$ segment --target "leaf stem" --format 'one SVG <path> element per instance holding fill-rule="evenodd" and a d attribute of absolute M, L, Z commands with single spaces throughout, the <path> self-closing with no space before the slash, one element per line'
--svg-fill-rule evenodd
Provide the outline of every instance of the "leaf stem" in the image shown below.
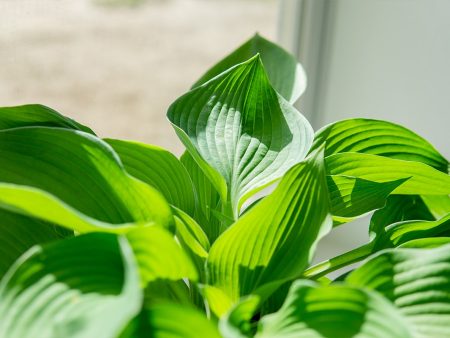
<path fill-rule="evenodd" d="M 346 266 L 360 261 L 366 258 L 373 253 L 373 242 L 370 242 L 357 248 L 335 257 L 328 260 L 323 261 L 307 269 L 303 274 L 303 276 L 312 279 L 316 279 L 341 268 Z"/>

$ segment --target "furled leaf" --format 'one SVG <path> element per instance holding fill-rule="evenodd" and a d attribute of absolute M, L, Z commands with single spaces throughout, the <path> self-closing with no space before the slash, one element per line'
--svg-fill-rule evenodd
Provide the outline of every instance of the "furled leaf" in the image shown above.
<path fill-rule="evenodd" d="M 184 306 L 177 304 L 165 303 L 167 304 L 158 304 L 146 310 L 143 310 L 140 315 L 133 320 L 119 337 L 122 338 L 145 338 L 149 337 L 156 338 L 173 338 L 177 337 L 192 338 L 219 338 L 221 337 L 215 325 L 211 322 L 203 315 L 192 307 Z"/>
<path fill-rule="evenodd" d="M 410 331 L 399 312 L 385 299 L 375 292 L 349 286 L 339 285 L 322 286 L 306 280 L 299 280 L 293 283 L 287 298 L 281 309 L 276 313 L 263 317 L 260 321 L 256 338 L 270 337 L 285 338 L 301 338 L 305 337 L 312 338 L 351 338 L 355 337 L 368 338 L 378 338 L 382 337 L 397 338 L 412 338 Z"/>
<path fill-rule="evenodd" d="M 260 55 L 269 79 L 274 89 L 288 101 L 294 103 L 306 89 L 306 75 L 302 67 L 297 61 L 295 57 L 277 45 L 256 34 L 237 49 L 220 61 L 203 75 L 193 86 L 193 88 L 197 87 L 217 76 L 232 67 L 249 59 L 257 54 Z"/>
<path fill-rule="evenodd" d="M 188 278 L 195 281 L 198 277 L 198 273 L 192 262 L 185 252 L 176 242 L 172 234 L 162 227 L 154 226 L 147 226 L 149 227 L 137 228 L 127 233 L 126 236 L 134 253 L 140 271 L 141 279 L 141 284 L 143 288 L 150 282 L 160 279 L 165 280 L 180 280 L 184 278 Z"/>
<path fill-rule="evenodd" d="M 22 215 L 0 209 L 0 280 L 14 262 L 20 256 L 34 245 L 58 240 L 70 235 L 70 232 L 59 229 L 54 226 L 30 217 L 26 217 Z"/>
<path fill-rule="evenodd" d="M 17 261 L 0 283 L 0 337 L 23 338 L 46 337 L 50 338 L 71 337 L 113 337 L 122 331 L 125 326 L 140 310 L 142 295 L 139 286 L 139 277 L 132 253 L 126 241 L 113 235 L 96 233 L 84 235 L 46 245 L 33 247 Z"/>
<path fill-rule="evenodd" d="M 351 176 L 379 183 L 404 179 L 409 179 L 392 192 L 394 194 L 416 195 L 418 194 L 429 195 L 443 195 L 450 194 L 450 176 L 422 163 L 395 159 L 370 154 L 354 153 L 340 153 L 331 155 L 326 158 L 327 173 L 331 175 L 338 175 Z"/>
<path fill-rule="evenodd" d="M 325 143 L 325 156 L 347 152 L 355 152 L 383 156 L 403 160 L 421 162 L 437 169 L 445 173 L 448 173 L 448 161 L 427 141 L 418 135 L 406 128 L 390 122 L 377 120 L 356 118 L 357 119 L 342 120 L 324 127 L 317 132 L 312 149 L 314 149 Z"/>
<path fill-rule="evenodd" d="M 37 104 L 30 104 L 28 105 L 10 107 L 0 107 L 0 130 L 13 128 L 33 126 L 40 126 L 55 127 L 78 130 L 93 134 L 95 133 L 89 128 L 69 118 L 62 115 L 49 107 Z"/>
<path fill-rule="evenodd" d="M 450 270 L 450 244 L 432 249 L 400 249 L 384 251 L 372 258 L 349 275 L 346 280 L 348 284 L 375 290 L 381 293 L 395 304 L 406 321 L 415 338 L 440 338 L 450 336 L 450 291 L 450 278 L 448 278 Z"/>
<path fill-rule="evenodd" d="M 290 167 L 303 160 L 312 142 L 313 134 L 312 128 L 305 118 L 273 89 L 270 84 L 259 56 L 255 57 L 230 69 L 201 86 L 194 89 L 178 99 L 169 107 L 168 116 L 178 135 L 202 170 L 216 188 L 225 204 L 226 214 L 237 218 L 242 203 L 250 196 L 281 177 Z"/>
<path fill-rule="evenodd" d="M 197 220 L 208 237 L 209 241 L 212 242 L 219 236 L 222 231 L 221 223 L 215 215 L 214 211 L 220 212 L 221 208 L 220 200 L 220 196 L 214 186 L 189 153 L 186 150 L 180 159 L 188 172 L 192 180 L 197 200 L 196 208 L 194 214 L 194 218 Z"/>
<path fill-rule="evenodd" d="M 146 184 L 128 175 L 125 171 L 118 157 L 108 145 L 94 136 L 82 132 L 64 129 L 41 127 L 27 127 L 0 131 L 0 151 L 2 162 L 0 169 L 0 207 L 12 209 L 13 211 L 36 217 L 80 232 L 113 229 L 116 224 L 130 225 L 135 223 L 142 224 L 156 223 L 165 226 L 173 225 L 173 220 L 169 206 L 160 193 Z"/>
<path fill-rule="evenodd" d="M 196 266 L 201 275 L 200 279 L 205 282 L 204 269 L 205 262 L 209 252 L 210 244 L 206 235 L 198 224 L 190 216 L 178 209 L 179 210 L 174 210 L 176 227 L 176 236 L 181 245 L 189 255 Z"/>
<path fill-rule="evenodd" d="M 185 168 L 177 158 L 171 153 L 163 148 L 132 141 L 104 139 L 114 150 L 119 156 L 127 172 L 133 176 L 152 186 L 162 193 L 169 203 L 179 208 L 192 215 L 195 207 L 195 197 L 191 180 Z"/>
<path fill-rule="evenodd" d="M 301 274 L 311 259 L 317 241 L 331 229 L 331 219 L 329 213 L 329 196 L 327 191 L 325 173 L 323 162 L 323 153 L 319 151 L 314 153 L 305 161 L 292 168 L 283 178 L 273 193 L 264 199 L 242 217 L 217 239 L 211 248 L 207 263 L 209 283 L 213 286 L 221 290 L 235 303 L 239 297 L 252 293 L 259 294 L 263 299 L 284 282 Z"/>

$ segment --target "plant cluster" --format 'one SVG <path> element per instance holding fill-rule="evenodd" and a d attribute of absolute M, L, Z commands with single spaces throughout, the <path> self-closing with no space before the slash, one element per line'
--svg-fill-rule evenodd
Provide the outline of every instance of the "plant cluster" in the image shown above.
<path fill-rule="evenodd" d="M 130 141 L 100 138 L 92 130 L 42 105 L 0 107 L 0 338 L 69 337 L 193 337 L 303 337 L 450 338 L 450 179 L 447 160 L 427 141 L 404 127 L 385 121 L 362 119 L 341 120 L 314 132 L 309 122 L 292 106 L 307 86 L 303 69 L 292 56 L 278 46 L 256 35 L 205 73 L 189 90 L 169 107 L 167 117 L 187 150 L 180 159 L 161 147 Z M 311 263 L 318 241 L 337 226 L 369 214 L 370 243 L 311 267 Z M 358 261 L 363 264 L 334 280 L 327 279 L 328 274 Z M 263 188 L 275 186 L 270 194 Z"/>

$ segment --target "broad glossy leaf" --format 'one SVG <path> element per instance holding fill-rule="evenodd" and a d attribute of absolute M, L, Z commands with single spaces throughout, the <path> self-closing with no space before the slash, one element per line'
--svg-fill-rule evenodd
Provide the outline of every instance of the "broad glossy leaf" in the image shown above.
<path fill-rule="evenodd" d="M 314 153 L 305 161 L 293 167 L 283 178 L 274 192 L 264 199 L 243 216 L 225 232 L 218 239 L 212 246 L 207 262 L 209 281 L 211 285 L 221 290 L 235 303 L 239 297 L 253 293 L 260 294 L 262 298 L 266 297 L 284 282 L 301 274 L 311 259 L 317 241 L 331 229 L 331 218 L 329 212 L 329 196 L 327 190 L 322 151 Z"/>
<path fill-rule="evenodd" d="M 312 150 L 325 143 L 325 157 L 335 154 L 347 152 L 355 152 L 383 156 L 402 160 L 422 162 L 439 170 L 446 173 L 448 172 L 448 161 L 427 141 L 418 135 L 404 127 L 390 122 L 377 120 L 356 118 L 336 122 L 322 128 L 316 134 Z"/>
<path fill-rule="evenodd" d="M 327 173 L 331 175 L 340 175 L 358 177 L 358 178 L 380 183 L 404 179 L 409 179 L 392 192 L 394 194 L 416 195 L 418 194 L 429 195 L 443 195 L 450 194 L 450 176 L 422 163 L 395 159 L 370 154 L 354 153 L 340 153 L 331 155 L 326 158 Z"/>
<path fill-rule="evenodd" d="M 263 317 L 260 321 L 256 337 L 299 338 L 351 338 L 355 337 L 368 338 L 378 338 L 382 337 L 397 338 L 404 338 L 413 337 L 402 317 L 391 303 L 375 292 L 349 286 L 339 285 L 322 286 L 306 280 L 298 280 L 293 283 L 287 298 L 281 309 L 276 313 Z"/>
<path fill-rule="evenodd" d="M 27 127 L 0 131 L 0 151 L 2 162 L 0 169 L 0 181 L 8 184 L 1 184 L 0 207 L 11 208 L 15 211 L 40 218 L 81 232 L 94 230 L 100 222 L 100 231 L 108 227 L 113 228 L 114 224 L 135 223 L 155 223 L 165 226 L 173 225 L 173 220 L 169 206 L 160 193 L 153 188 L 127 174 L 118 157 L 108 145 L 94 136 L 82 132 L 64 129 L 41 127 Z"/>
<path fill-rule="evenodd" d="M 152 186 L 162 193 L 169 203 L 183 210 L 189 214 L 193 215 L 195 206 L 195 198 L 192 183 L 188 173 L 185 168 L 177 158 L 170 152 L 160 147 L 132 141 L 105 139 L 104 141 L 111 145 L 114 150 L 119 156 L 127 172 L 133 176 Z"/>
<path fill-rule="evenodd" d="M 273 89 L 270 84 L 259 56 L 257 56 L 232 68 L 182 96 L 171 105 L 168 111 L 168 117 L 182 141 L 195 160 L 220 194 L 222 201 L 227 201 L 227 213 L 237 218 L 242 203 L 250 196 L 281 177 L 290 167 L 303 160 L 312 142 L 313 134 L 312 128 L 305 118 Z"/>
<path fill-rule="evenodd" d="M 8 107 L 0 107 L 0 130 L 14 128 L 32 126 L 40 126 L 55 127 L 78 130 L 93 134 L 95 133 L 89 128 L 69 118 L 62 115 L 49 107 L 37 104 Z"/>
<path fill-rule="evenodd" d="M 57 227 L 30 217 L 26 217 L 22 215 L 0 209 L 0 279 L 14 262 L 20 256 L 34 245 L 59 240 L 71 234 L 61 229 L 57 229 Z"/>
<path fill-rule="evenodd" d="M 50 338 L 71 337 L 113 337 L 120 333 L 125 325 L 139 312 L 142 299 L 137 268 L 131 250 L 126 241 L 113 235 L 96 233 L 84 235 L 46 245 L 33 247 L 17 261 L 0 283 L 0 337 L 25 338 L 46 337 Z"/>
<path fill-rule="evenodd" d="M 289 102 L 294 103 L 306 89 L 306 75 L 302 67 L 297 61 L 295 57 L 277 45 L 265 39 L 258 34 L 254 36 L 211 68 L 193 85 L 193 88 L 197 87 L 224 72 L 230 68 L 249 59 L 259 53 L 270 81 L 275 90 L 285 98 Z"/>
<path fill-rule="evenodd" d="M 203 172 L 199 166 L 192 157 L 186 150 L 180 159 L 191 177 L 197 199 L 196 208 L 194 214 L 194 218 L 197 220 L 208 237 L 209 241 L 212 242 L 219 236 L 222 231 L 221 223 L 215 215 L 214 211 L 221 211 L 220 195 L 210 180 Z"/>
<path fill-rule="evenodd" d="M 422 338 L 440 338 L 450 336 L 450 292 L 450 279 L 448 278 L 450 270 L 450 245 L 430 249 L 404 249 L 388 250 L 380 253 L 355 270 L 347 277 L 346 282 L 352 285 L 372 289 L 381 293 L 390 300 L 398 309 L 407 322 L 409 327 L 413 333 L 413 337 Z"/>
<path fill-rule="evenodd" d="M 126 234 L 140 270 L 141 279 L 141 283 L 143 287 L 149 282 L 160 279 L 167 280 L 180 280 L 184 278 L 188 278 L 195 281 L 198 277 L 198 272 L 190 259 L 184 251 L 176 242 L 172 234 L 162 227 L 154 226 L 147 226 L 149 227 L 138 228 L 131 231 Z"/>
<path fill-rule="evenodd" d="M 430 248 L 434 248 L 449 244 L 450 244 L 450 237 L 432 237 L 430 238 L 425 238 L 415 239 L 407 242 L 399 246 L 399 248 L 425 248 L 429 249 Z"/>
<path fill-rule="evenodd" d="M 120 338 L 145 338 L 149 337 L 156 338 L 173 338 L 177 337 L 192 338 L 219 338 L 221 337 L 215 325 L 202 314 L 194 308 L 177 304 L 165 303 L 167 304 L 158 304 L 148 309 L 142 311 L 141 314 L 132 321 L 120 336 Z"/>
<path fill-rule="evenodd" d="M 327 181 L 329 189 L 333 216 L 341 218 L 353 218 L 367 213 L 375 209 L 381 208 L 385 205 L 387 197 L 397 188 L 408 179 L 401 179 L 380 183 L 367 180 L 355 177 L 335 175 L 327 176 Z"/>
<path fill-rule="evenodd" d="M 438 237 L 450 235 L 450 213 L 440 219 L 433 221 L 412 220 L 394 223 L 386 227 L 385 231 L 376 234 L 374 250 L 378 250 L 391 247 L 396 247 L 415 239 Z"/>
<path fill-rule="evenodd" d="M 421 196 L 421 198 L 423 202 L 432 215 L 436 218 L 440 218 L 444 216 L 449 213 L 450 213 L 450 196 L 448 195 L 437 196 L 435 195 L 423 195 L 425 196 Z"/>

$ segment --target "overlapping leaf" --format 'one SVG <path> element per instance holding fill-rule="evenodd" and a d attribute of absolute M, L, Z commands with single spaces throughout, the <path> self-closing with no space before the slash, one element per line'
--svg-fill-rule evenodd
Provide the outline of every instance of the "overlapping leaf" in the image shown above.
<path fill-rule="evenodd" d="M 127 174 L 117 156 L 108 145 L 94 136 L 81 132 L 57 128 L 37 127 L 28 127 L 0 131 L 0 151 L 2 162 L 0 169 L 0 207 L 12 209 L 13 211 L 29 215 L 82 232 L 98 230 L 122 232 L 134 223 L 142 224 L 157 223 L 163 226 L 171 226 L 173 221 L 169 206 L 160 193 L 151 187 Z"/>
<path fill-rule="evenodd" d="M 268 296 L 280 284 L 301 274 L 311 258 L 316 243 L 331 228 L 331 219 L 329 215 L 329 196 L 327 191 L 322 151 L 315 152 L 305 161 L 292 168 L 283 178 L 274 192 L 259 203 L 242 217 L 225 232 L 219 238 L 212 246 L 207 263 L 209 282 L 213 287 L 220 290 L 230 298 L 231 302 L 236 302 L 239 297 L 253 293 L 257 293 L 264 297 Z"/>
<path fill-rule="evenodd" d="M 33 246 L 39 244 L 59 240 L 70 235 L 70 231 L 64 231 L 56 227 L 41 221 L 5 210 L 0 209 L 0 280 L 16 259 Z"/>
<path fill-rule="evenodd" d="M 306 75 L 302 67 L 297 61 L 295 57 L 280 47 L 257 34 L 250 39 L 207 71 L 193 86 L 193 88 L 197 87 L 229 69 L 230 68 L 249 59 L 258 53 L 260 55 L 270 81 L 275 90 L 289 102 L 294 103 L 306 89 Z"/>
<path fill-rule="evenodd" d="M 390 300 L 398 309 L 407 322 L 415 338 L 438 338 L 450 336 L 450 292 L 450 279 L 448 278 L 450 270 L 450 245 L 430 249 L 399 249 L 382 252 L 351 273 L 345 281 L 350 284 L 375 290 L 381 293 Z"/>
<path fill-rule="evenodd" d="M 39 126 L 56 127 L 77 130 L 83 131 L 91 134 L 95 134 L 91 129 L 69 118 L 62 115 L 49 107 L 37 104 L 31 104 L 27 105 L 10 107 L 0 107 L 0 130 L 14 128 L 32 126 Z"/>
<path fill-rule="evenodd" d="M 152 186 L 162 193 L 169 203 L 183 210 L 189 214 L 193 215 L 195 206 L 195 198 L 192 183 L 188 174 L 185 168 L 177 158 L 171 153 L 163 148 L 132 141 L 105 139 L 106 142 L 113 147 L 114 151 L 118 154 L 127 172 L 133 176 Z"/>
<path fill-rule="evenodd" d="M 234 67 L 216 77 L 203 85 L 192 90 L 174 102 L 169 109 L 168 116 L 177 133 L 195 160 L 220 194 L 222 201 L 226 201 L 225 208 L 235 219 L 238 215 L 240 207 L 246 198 L 281 177 L 290 167 L 303 160 L 312 142 L 312 128 L 303 116 L 275 91 L 270 84 L 259 56 L 255 56 L 249 60 Z"/>
<path fill-rule="evenodd" d="M 448 161 L 427 141 L 415 133 L 408 129 L 399 125 L 385 121 L 369 119 L 355 118 L 357 119 L 342 120 L 324 127 L 317 132 L 312 149 L 314 149 L 325 143 L 325 156 L 347 152 L 353 152 L 376 155 L 403 160 L 420 162 L 426 164 L 446 173 L 448 169 Z"/>
<path fill-rule="evenodd" d="M 139 312 L 142 299 L 141 291 L 139 287 L 139 275 L 131 251 L 126 241 L 110 234 L 97 234 L 84 235 L 42 246 L 33 248 L 20 258 L 0 283 L 0 336 L 10 338 L 59 337 L 113 337 L 120 333 L 130 320 Z"/>
<path fill-rule="evenodd" d="M 286 300 L 281 309 L 276 313 L 263 317 L 259 324 L 258 331 L 255 337 L 300 338 L 306 337 L 311 338 L 350 338 L 354 337 L 371 338 L 389 337 L 394 338 L 412 338 L 406 323 L 393 305 L 376 293 L 363 289 L 342 285 L 320 286 L 312 282 L 304 280 L 300 280 L 293 283 Z"/>
<path fill-rule="evenodd" d="M 148 309 L 143 310 L 139 316 L 135 318 L 132 322 L 119 337 L 122 338 L 144 338 L 148 337 L 157 338 L 173 338 L 177 337 L 194 338 L 219 338 L 221 337 L 215 325 L 211 322 L 203 315 L 193 308 L 174 304 L 167 303 L 153 306 Z"/>

